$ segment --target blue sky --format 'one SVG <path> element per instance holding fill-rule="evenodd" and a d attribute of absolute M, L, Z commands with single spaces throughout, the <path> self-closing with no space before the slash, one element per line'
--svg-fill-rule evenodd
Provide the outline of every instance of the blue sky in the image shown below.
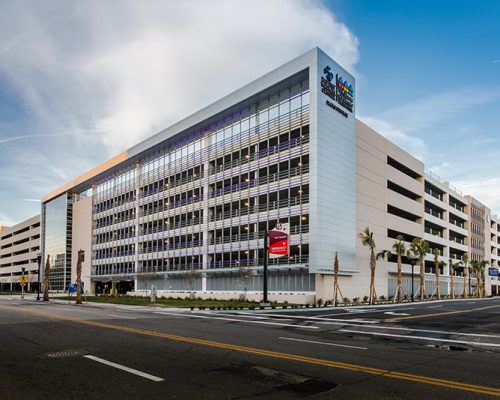
<path fill-rule="evenodd" d="M 39 198 L 52 189 L 110 157 L 314 46 L 319 46 L 354 74 L 357 80 L 357 116 L 405 149 L 423 160 L 430 170 L 500 212 L 500 1 L 388 1 L 356 0 L 294 1 L 186 1 L 182 2 L 146 1 L 31 1 L 3 0 L 0 16 L 0 225 L 18 222 L 39 212 Z"/>

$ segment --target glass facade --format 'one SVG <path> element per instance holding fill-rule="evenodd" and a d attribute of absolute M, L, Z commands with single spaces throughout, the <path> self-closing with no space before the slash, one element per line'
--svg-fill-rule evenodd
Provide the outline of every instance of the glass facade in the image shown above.
<path fill-rule="evenodd" d="M 49 286 L 51 290 L 65 290 L 70 282 L 71 278 L 71 225 L 72 221 L 71 206 L 71 198 L 66 194 L 48 202 L 43 204 L 42 211 L 43 247 L 43 253 L 42 274 L 44 271 L 48 255 L 50 260 Z"/>
<path fill-rule="evenodd" d="M 306 79 L 299 84 L 277 90 L 264 100 L 260 100 L 191 135 L 180 135 L 153 154 L 148 155 L 126 170 L 97 182 L 93 192 L 93 242 L 92 279 L 96 282 L 136 279 L 139 290 L 154 281 L 157 288 L 167 290 L 239 290 L 242 284 L 260 290 L 263 259 L 262 243 L 264 230 L 275 227 L 276 222 L 290 223 L 291 233 L 290 256 L 271 260 L 270 290 L 314 291 L 314 278 L 308 275 L 309 164 L 309 84 Z M 242 283 L 241 276 L 249 276 L 248 282 Z"/>

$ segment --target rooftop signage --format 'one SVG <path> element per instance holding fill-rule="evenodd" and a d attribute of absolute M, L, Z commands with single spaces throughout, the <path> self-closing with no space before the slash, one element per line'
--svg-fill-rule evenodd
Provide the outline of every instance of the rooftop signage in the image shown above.
<path fill-rule="evenodd" d="M 330 66 L 326 66 L 323 70 L 324 75 L 321 78 L 321 92 L 334 101 L 326 100 L 327 105 L 347 118 L 348 114 L 345 110 L 351 113 L 353 112 L 354 98 L 354 90 L 351 84 L 336 73 L 334 83 L 334 76 Z M 332 102 L 338 103 L 336 105 Z"/>

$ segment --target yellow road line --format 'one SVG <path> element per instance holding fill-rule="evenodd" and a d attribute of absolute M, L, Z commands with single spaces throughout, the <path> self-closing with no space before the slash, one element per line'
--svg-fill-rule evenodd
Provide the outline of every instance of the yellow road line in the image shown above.
<path fill-rule="evenodd" d="M 483 310 L 499 307 L 500 307 L 500 304 L 497 305 L 489 306 L 484 307 L 466 310 L 462 310 L 452 311 L 437 313 L 425 314 L 412 316 L 398 317 L 386 319 L 386 321 L 394 321 L 407 320 L 425 318 L 429 318 L 439 316 L 457 314 L 466 313 Z"/>
<path fill-rule="evenodd" d="M 160 338 L 181 342 L 189 343 L 209 347 L 230 350 L 267 357 L 282 359 L 340 369 L 366 373 L 369 374 L 383 376 L 395 379 L 421 383 L 464 391 L 485 394 L 500 398 L 500 388 L 496 388 L 470 384 L 454 381 L 423 376 L 401 372 L 369 367 L 365 366 L 310 357 L 268 350 L 213 341 L 208 340 L 182 336 L 166 333 L 116 325 L 95 321 L 85 320 L 48 313 L 13 307 L 0 306 L 0 308 L 6 309 L 17 312 L 22 312 L 58 320 L 65 321 L 96 327 Z"/>

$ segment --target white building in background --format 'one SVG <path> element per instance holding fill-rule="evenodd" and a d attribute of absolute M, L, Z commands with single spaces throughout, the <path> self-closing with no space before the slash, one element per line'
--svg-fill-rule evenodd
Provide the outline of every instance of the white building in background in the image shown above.
<path fill-rule="evenodd" d="M 38 264 L 37 257 L 40 252 L 40 214 L 11 227 L 0 229 L 0 291 L 9 290 L 7 291 L 20 290 L 19 278 L 22 274 L 23 267 L 28 280 L 26 290 L 36 290 L 38 283 Z"/>
<path fill-rule="evenodd" d="M 270 260 L 269 290 L 271 300 L 308 301 L 332 298 L 334 254 L 339 252 L 342 295 L 350 298 L 368 296 L 369 278 L 369 253 L 356 236 L 367 226 L 374 232 L 378 250 L 390 249 L 399 233 L 409 242 L 415 237 L 425 238 L 439 252 L 441 260 L 460 259 L 476 242 L 477 204 L 448 185 L 426 173 L 422 163 L 355 118 L 355 78 L 319 49 L 315 48 L 47 194 L 42 200 L 42 247 L 45 261 L 48 255 L 53 267 L 50 279 L 52 288 L 62 290 L 75 279 L 76 255 L 79 249 L 85 250 L 84 277 L 86 288 L 97 292 L 112 289 L 122 292 L 147 290 L 153 285 L 163 293 L 178 296 L 193 290 L 200 296 L 234 298 L 246 287 L 251 298 L 260 299 L 263 282 L 263 232 L 279 223 L 290 223 L 290 256 Z M 389 296 L 394 293 L 396 265 L 391 260 L 378 262 L 376 289 L 379 295 Z M 498 244 L 498 224 L 490 226 L 490 220 L 484 224 L 484 257 L 490 259 L 490 247 L 497 249 L 494 257 L 499 257 L 497 246 L 488 242 L 495 236 Z M 433 255 L 428 255 L 426 262 L 428 295 L 434 290 Z M 449 291 L 449 272 L 446 266 L 442 272 L 442 294 Z M 411 294 L 410 265 L 405 263 L 405 293 Z M 456 277 L 457 287 L 461 287 L 461 277 Z"/>

